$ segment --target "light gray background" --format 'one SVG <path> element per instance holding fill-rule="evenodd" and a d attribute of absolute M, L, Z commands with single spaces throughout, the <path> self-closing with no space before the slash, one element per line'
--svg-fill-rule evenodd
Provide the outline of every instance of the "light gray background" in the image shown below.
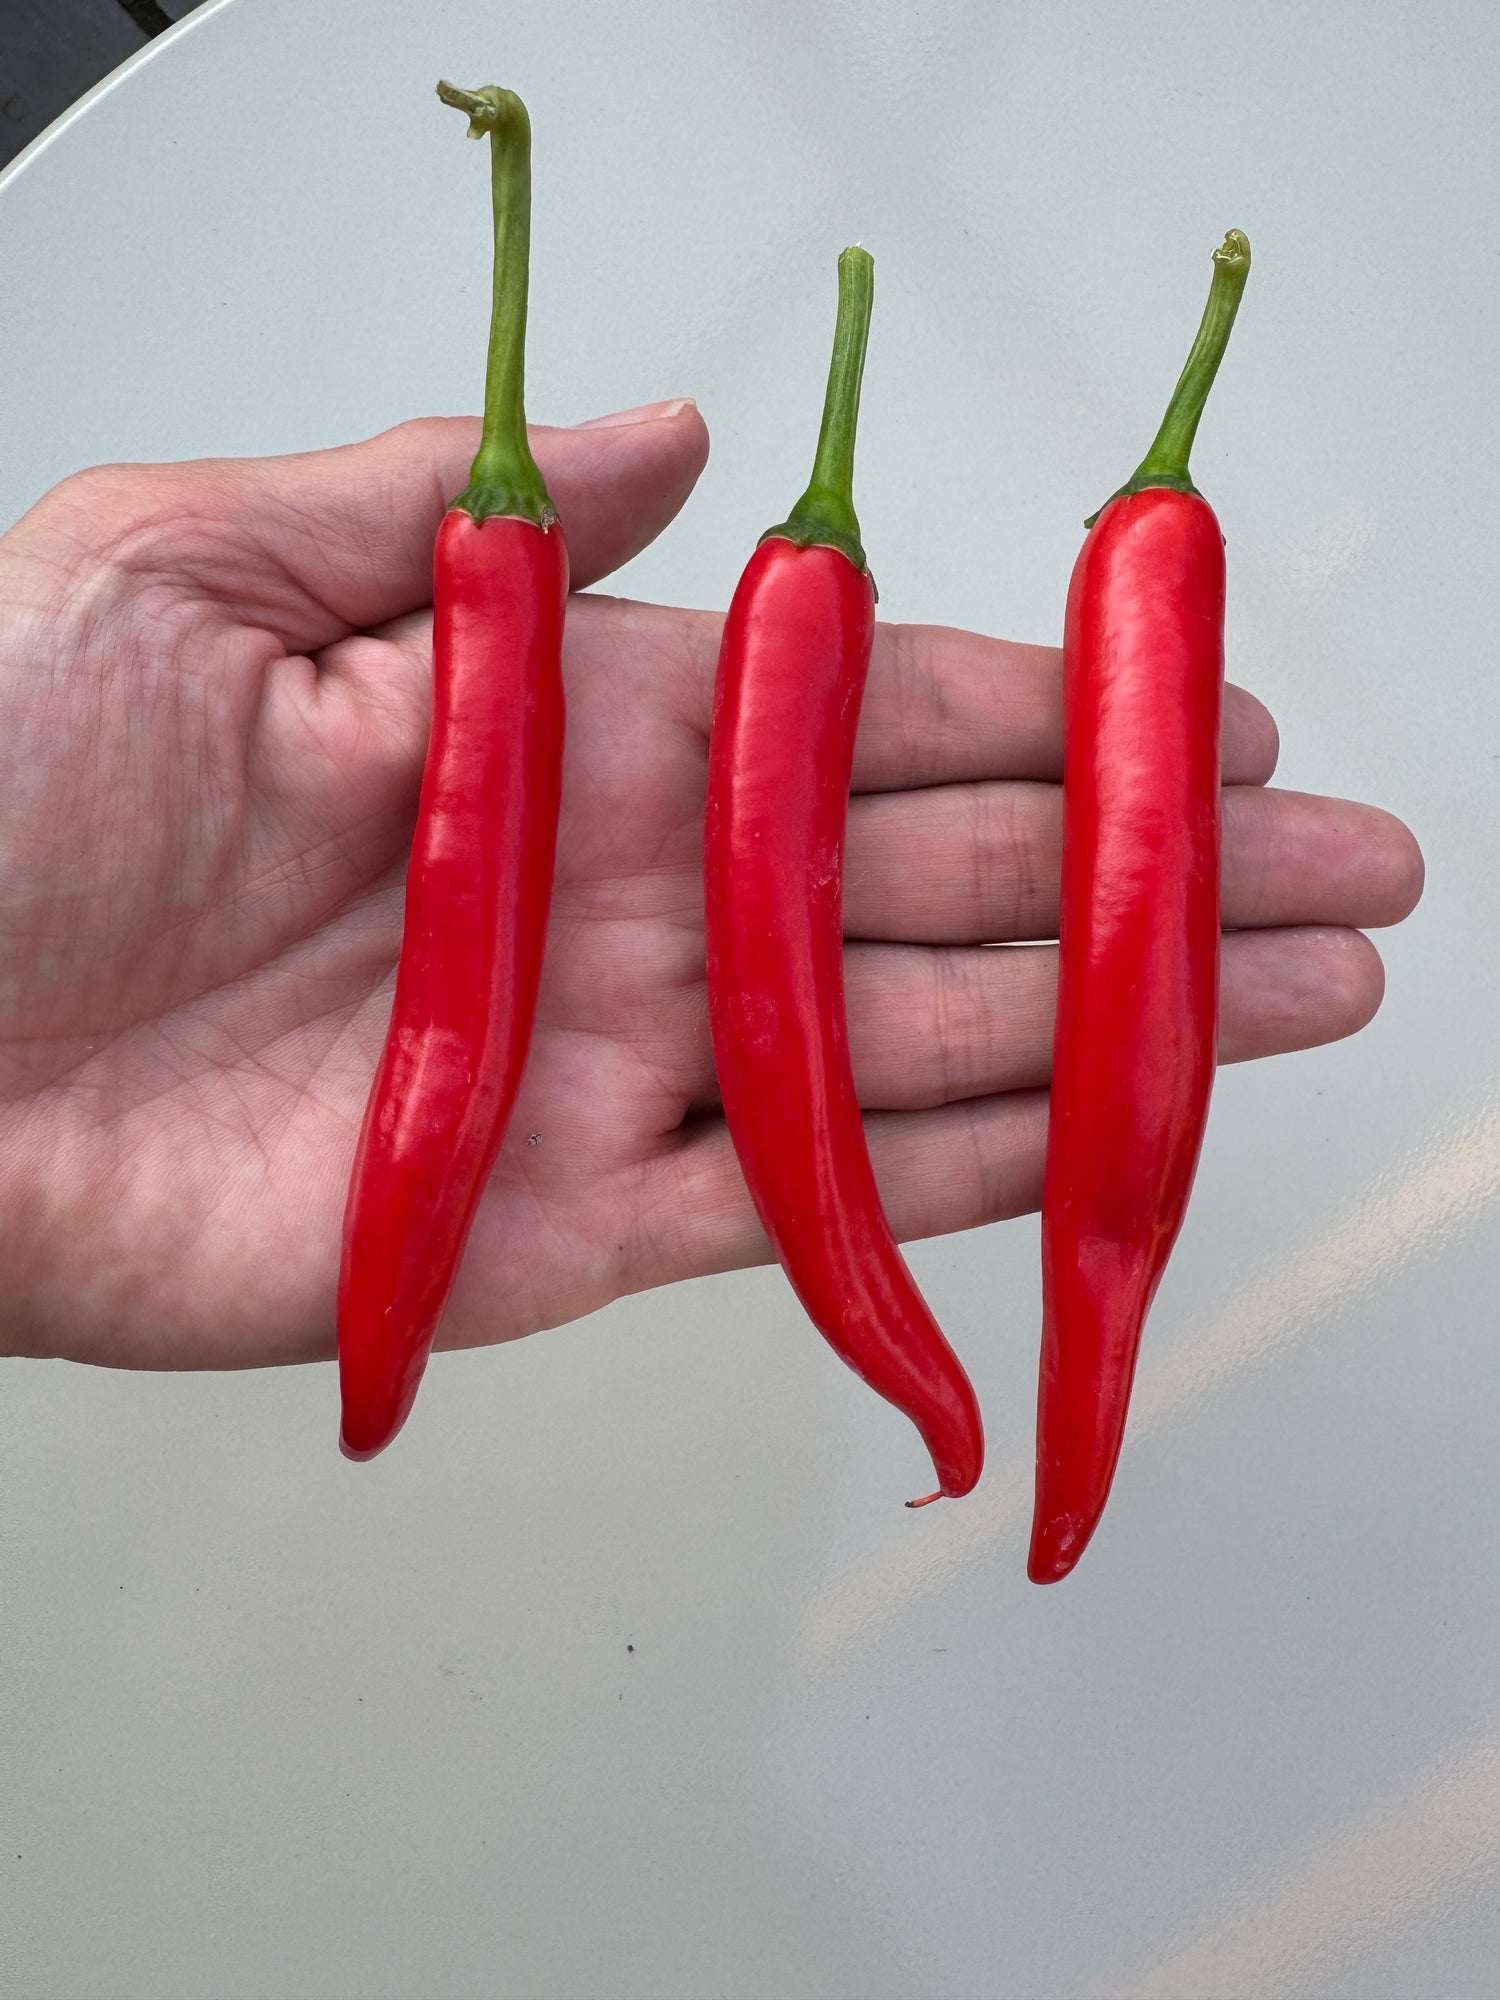
<path fill-rule="evenodd" d="M 887 613 L 1054 641 L 1080 522 L 1140 456 L 1181 358 L 1222 230 L 1247 229 L 1257 268 L 1194 464 L 1230 539 L 1230 671 L 1269 701 L 1284 728 L 1283 782 L 1386 803 L 1415 825 L 1431 866 L 1423 909 L 1389 939 L 1386 1008 L 1356 1042 L 1222 1076 L 1193 1212 L 1152 1322 L 1117 1496 L 1079 1575 L 1051 1592 L 1023 1581 L 1037 1312 L 1035 1220 L 916 1247 L 916 1272 L 971 1368 L 989 1421 L 990 1470 L 973 1501 L 909 1515 L 922 1450 L 810 1334 L 774 1271 L 677 1288 L 510 1349 L 439 1360 L 400 1448 L 366 1469 L 336 1456 L 333 1371 L 152 1380 L 15 1362 L 0 1369 L 0 1991 L 50 1996 L 595 1996 L 741 2000 L 1467 2000 L 1493 1994 L 1500 1957 L 1500 1412 L 1496 850 L 1500 731 L 1494 635 L 1495 13 L 1491 6 L 978 3 L 501 6 L 496 0 L 220 0 L 156 43 L 0 180 L 1 521 L 83 462 L 309 448 L 477 402 L 486 297 L 484 170 L 430 94 L 436 76 L 518 86 L 537 130 L 531 410 L 555 422 L 683 392 L 700 398 L 715 454 L 686 516 L 621 586 L 660 599 L 722 605 L 753 539 L 800 484 L 817 410 L 838 246 L 863 239 L 879 260 L 858 498 Z"/>

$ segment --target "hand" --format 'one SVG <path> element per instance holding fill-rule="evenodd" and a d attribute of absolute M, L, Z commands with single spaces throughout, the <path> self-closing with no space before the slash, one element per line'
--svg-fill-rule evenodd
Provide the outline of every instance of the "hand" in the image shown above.
<path fill-rule="evenodd" d="M 224 1368 L 330 1355 L 341 1217 L 355 1138 L 390 1008 L 405 867 L 429 719 L 430 540 L 475 446 L 472 423 L 429 420 L 343 450 L 277 460 L 95 469 L 63 483 L 0 541 L 0 1346 L 123 1366 Z M 548 959 L 528 1073 L 455 1288 L 440 1345 L 494 1342 L 571 1319 L 627 1292 L 767 1257 L 716 1106 L 704 991 L 700 841 L 717 617 L 584 595 L 571 602 L 567 643 L 568 749 Z M 978 947 L 1054 936 L 1059 865 L 1060 687 L 1057 654 L 937 628 L 881 629 L 859 738 L 846 873 L 848 999 L 856 1068 L 880 1184 L 898 1236 L 950 1231 L 1034 1208 L 1040 1188 L 1056 954 Z M 1249 694 L 1227 697 L 1222 1057 L 1234 1061 L 1333 1040 L 1368 1021 L 1383 989 L 1379 957 L 1353 926 L 1396 922 L 1420 894 L 1421 856 L 1402 825 L 1374 809 L 1264 789 L 1277 755 L 1274 724 Z M 692 489 L 707 443 L 692 406 L 663 406 L 641 421 L 533 434 L 534 449 L 566 523 L 576 582 L 595 581 L 659 534 Z"/>

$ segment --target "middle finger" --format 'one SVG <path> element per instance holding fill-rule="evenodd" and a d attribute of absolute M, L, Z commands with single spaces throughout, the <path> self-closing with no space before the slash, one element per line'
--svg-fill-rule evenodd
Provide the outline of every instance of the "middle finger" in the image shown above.
<path fill-rule="evenodd" d="M 844 929 L 850 939 L 950 944 L 1032 941 L 1057 937 L 1063 797 L 1055 784 L 993 782 L 855 797 L 850 803 L 844 884 Z M 1224 788 L 1222 918 L 1226 930 L 1314 924 L 1371 929 L 1400 921 L 1410 910 L 1421 861 L 1403 824 L 1376 808 L 1340 800 L 1252 785 Z"/>

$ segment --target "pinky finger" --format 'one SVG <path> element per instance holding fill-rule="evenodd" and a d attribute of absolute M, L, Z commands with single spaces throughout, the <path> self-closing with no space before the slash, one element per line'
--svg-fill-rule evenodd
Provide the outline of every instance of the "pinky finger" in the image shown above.
<path fill-rule="evenodd" d="M 1022 1089 L 922 1110 L 866 1114 L 864 1122 L 879 1189 L 889 1222 L 899 1241 L 949 1233 L 1030 1212 L 1039 1206 L 1047 1117 L 1046 1091 Z M 650 1164 L 629 1289 L 635 1290 L 768 1262 L 773 1255 L 749 1196 L 724 1122 L 703 1120 L 674 1151 Z"/>

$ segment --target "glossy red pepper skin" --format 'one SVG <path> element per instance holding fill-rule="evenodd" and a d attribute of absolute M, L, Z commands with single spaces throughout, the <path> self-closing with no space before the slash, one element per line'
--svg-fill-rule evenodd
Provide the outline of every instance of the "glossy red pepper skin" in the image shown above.
<path fill-rule="evenodd" d="M 513 518 L 474 519 L 454 507 L 440 525 L 434 553 L 433 718 L 407 882 L 405 924 L 391 1022 L 364 1120 L 346 1210 L 338 1306 L 343 1451 L 366 1460 L 389 1444 L 410 1411 L 478 1203 L 502 1141 L 524 1066 L 540 983 L 558 824 L 564 727 L 561 655 L 569 561 L 562 529 Z"/>
<path fill-rule="evenodd" d="M 1142 1327 L 1183 1218 L 1203 1138 L 1215 1063 L 1220 923 L 1220 743 L 1225 575 L 1223 540 L 1213 511 L 1198 494 L 1151 487 L 1109 501 L 1085 541 L 1070 583 L 1064 638 L 1064 810 L 1059 985 L 1042 1219 L 1043 1324 L 1034 1528 L 1028 1570 L 1034 1582 L 1056 1581 L 1076 1564 L 1104 1508 L 1119 1455 Z"/>
<path fill-rule="evenodd" d="M 835 547 L 799 547 L 774 535 L 760 544 L 738 584 L 724 627 L 710 747 L 705 858 L 708 993 L 714 1051 L 726 1121 L 760 1219 L 803 1305 L 833 1348 L 869 1385 L 913 1419 L 933 1458 L 943 1495 L 964 1495 L 977 1481 L 983 1463 L 983 1431 L 973 1388 L 918 1291 L 885 1220 L 864 1135 L 848 1049 L 843 977 L 842 862 L 854 743 L 874 632 L 874 590 L 867 574 Z"/>

